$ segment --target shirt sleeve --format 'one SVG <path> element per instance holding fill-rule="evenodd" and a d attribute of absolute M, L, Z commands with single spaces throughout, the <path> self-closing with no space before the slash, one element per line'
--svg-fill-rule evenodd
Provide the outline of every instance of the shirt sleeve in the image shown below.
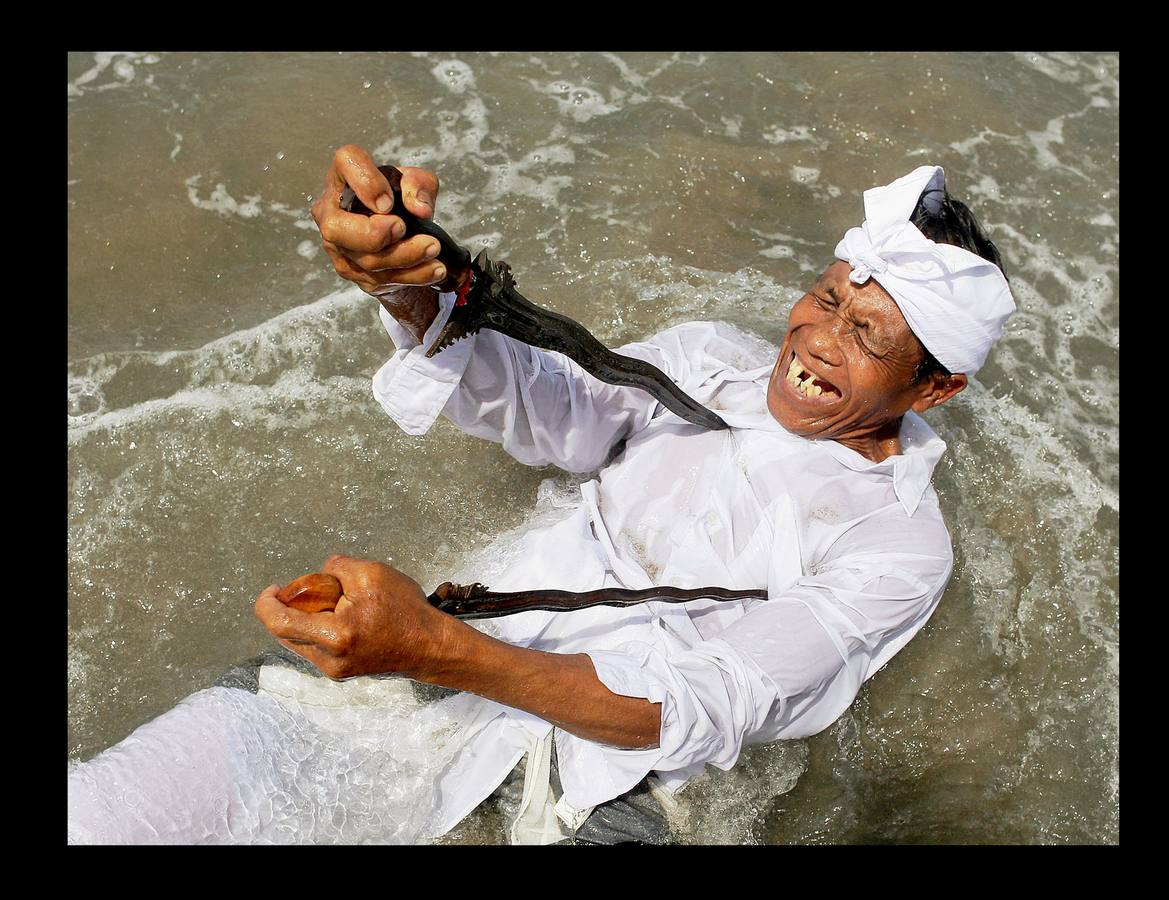
<path fill-rule="evenodd" d="M 948 535 L 939 520 L 940 533 L 925 547 L 900 537 L 878 554 L 871 547 L 889 525 L 868 528 L 869 535 L 815 573 L 799 579 L 777 596 L 760 602 L 716 637 L 681 649 L 669 642 L 629 642 L 611 650 L 588 651 L 600 681 L 615 693 L 663 704 L 659 748 L 647 751 L 630 751 L 593 744 L 565 733 L 557 736 L 560 754 L 587 760 L 588 766 L 566 766 L 561 774 L 569 804 L 583 809 L 630 789 L 651 771 L 678 782 L 707 764 L 730 770 L 746 744 L 811 736 L 832 724 L 854 700 L 863 682 L 914 636 L 932 614 L 949 578 L 952 560 Z M 587 784 L 575 773 L 589 771 Z"/>
<path fill-rule="evenodd" d="M 398 350 L 373 378 L 373 393 L 386 412 L 408 434 L 424 434 L 441 414 L 467 433 L 500 443 L 516 459 L 530 465 L 555 465 L 572 472 L 591 472 L 605 463 L 614 444 L 646 426 L 661 407 L 651 395 L 639 389 L 611 385 L 597 379 L 562 354 L 534 348 L 487 328 L 454 344 L 427 360 L 425 353 L 449 318 L 456 295 L 442 294 L 437 315 L 421 345 L 383 309 L 382 320 Z M 625 345 L 616 352 L 652 363 L 687 390 L 686 381 L 703 378 L 695 363 L 703 360 L 701 349 L 687 348 L 671 329 L 647 341 Z"/>

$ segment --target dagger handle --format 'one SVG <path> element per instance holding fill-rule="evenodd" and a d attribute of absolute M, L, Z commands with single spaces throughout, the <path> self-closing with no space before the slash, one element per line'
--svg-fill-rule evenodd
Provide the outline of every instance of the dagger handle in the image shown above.
<path fill-rule="evenodd" d="M 312 613 L 334 610 L 343 592 L 340 582 L 333 576 L 321 573 L 311 573 L 294 580 L 279 591 L 277 596 L 280 601 L 303 612 Z"/>
<path fill-rule="evenodd" d="M 405 207 L 400 187 L 402 175 L 400 170 L 390 164 L 377 167 L 390 183 L 395 204 L 389 214 L 400 217 L 406 225 L 404 239 L 420 233 L 437 239 L 440 244 L 440 251 L 436 259 L 444 264 L 448 274 L 443 281 L 431 287 L 441 292 L 456 291 L 461 287 L 471 267 L 471 255 L 446 232 L 431 220 L 417 217 Z M 351 188 L 347 186 L 341 196 L 340 204 L 343 211 L 372 216 L 372 211 L 361 202 Z"/>

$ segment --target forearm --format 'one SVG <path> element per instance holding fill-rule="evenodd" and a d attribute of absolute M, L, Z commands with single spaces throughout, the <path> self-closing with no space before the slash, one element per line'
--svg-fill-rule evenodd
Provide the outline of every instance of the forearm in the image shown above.
<path fill-rule="evenodd" d="M 437 650 L 408 675 L 416 680 L 470 692 L 535 715 L 586 740 L 626 749 L 649 749 L 658 746 L 661 723 L 661 703 L 614 694 L 598 678 L 591 660 L 586 654 L 558 654 L 519 648 L 492 638 L 444 614 Z"/>

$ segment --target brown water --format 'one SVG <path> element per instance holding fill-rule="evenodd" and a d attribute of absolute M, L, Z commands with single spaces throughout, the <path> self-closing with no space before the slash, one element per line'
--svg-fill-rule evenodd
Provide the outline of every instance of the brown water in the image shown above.
<path fill-rule="evenodd" d="M 706 842 L 1117 842 L 1119 838 L 1119 57 L 1114 54 L 172 54 L 143 52 L 69 55 L 69 637 L 69 760 L 86 760 L 273 642 L 250 612 L 259 588 L 317 568 L 332 551 L 392 561 L 430 587 L 474 562 L 495 537 L 528 521 L 539 487 L 563 496 L 575 481 L 551 469 L 529 469 L 442 421 L 423 438 L 404 436 L 373 401 L 368 381 L 391 351 L 371 298 L 343 286 L 320 249 L 308 210 L 336 146 L 355 141 L 384 162 L 430 166 L 443 178 L 436 219 L 463 243 L 508 260 L 529 298 L 579 319 L 611 347 L 689 319 L 723 319 L 778 342 L 792 301 L 831 260 L 838 237 L 861 218 L 860 192 L 928 162 L 945 166 L 952 194 L 969 202 L 1002 251 L 1020 309 L 972 388 L 929 418 L 950 447 L 934 478 L 957 551 L 954 577 L 937 613 L 919 636 L 866 686 L 848 714 L 814 739 L 752 747 L 732 773 L 713 772 L 684 791 L 675 824 L 680 840 Z M 452 839 L 503 841 L 500 817 L 482 809 Z"/>

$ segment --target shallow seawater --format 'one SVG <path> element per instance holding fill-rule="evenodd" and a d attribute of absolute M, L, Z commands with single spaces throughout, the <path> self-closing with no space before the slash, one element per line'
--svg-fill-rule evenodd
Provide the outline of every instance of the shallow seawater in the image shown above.
<path fill-rule="evenodd" d="M 314 569 L 333 551 L 391 561 L 428 587 L 501 558 L 496 536 L 518 533 L 576 482 L 552 469 L 529 469 L 441 421 L 423 438 L 402 434 L 372 398 L 369 379 L 392 350 L 370 298 L 336 278 L 307 211 L 337 145 L 354 141 L 385 162 L 432 167 L 443 179 L 436 220 L 465 244 L 508 260 L 529 298 L 577 318 L 612 347 L 689 319 L 722 319 L 778 343 L 792 302 L 827 263 L 843 230 L 860 222 L 861 192 L 926 162 L 944 165 L 952 193 L 970 204 L 1002 252 L 1020 310 L 972 387 L 929 419 L 950 446 L 934 477 L 957 552 L 954 576 L 935 616 L 830 729 L 810 739 L 750 748 L 731 773 L 713 770 L 681 792 L 672 819 L 679 841 L 787 843 L 1110 843 L 1119 841 L 1119 63 L 1118 54 L 178 54 L 142 52 L 68 56 L 69 760 L 86 760 L 273 643 L 250 610 L 262 587 Z M 490 803 L 458 828 L 449 841 L 504 841 L 504 820 Z"/>

